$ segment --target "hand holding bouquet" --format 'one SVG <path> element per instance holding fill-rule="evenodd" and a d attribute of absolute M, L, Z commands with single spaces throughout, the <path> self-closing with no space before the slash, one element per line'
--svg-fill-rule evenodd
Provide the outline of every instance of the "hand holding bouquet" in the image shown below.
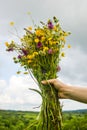
<path fill-rule="evenodd" d="M 14 57 L 14 62 L 17 63 L 18 63 L 25 68 L 25 73 L 27 72 L 33 75 L 35 78 L 37 80 L 40 91 L 34 90 L 35 91 L 36 91 L 41 95 L 42 99 L 42 103 L 41 110 L 39 114 L 38 119 L 36 119 L 34 123 L 33 123 L 27 128 L 30 130 L 61 130 L 62 126 L 61 125 L 62 117 L 61 112 L 61 108 L 60 103 L 58 97 L 58 91 L 53 87 L 49 84 L 45 86 L 41 84 L 41 81 L 50 79 L 58 77 L 57 76 L 57 72 L 58 72 L 60 68 L 59 65 L 59 61 L 61 60 L 61 56 L 65 57 L 64 56 L 64 52 L 62 52 L 62 48 L 64 48 L 66 40 L 64 39 L 71 33 L 63 31 L 61 27 L 60 26 L 59 22 L 56 17 L 53 17 L 53 21 L 49 19 L 46 24 L 42 22 L 41 21 L 41 26 L 35 26 L 35 28 L 33 30 L 32 27 L 26 28 L 25 29 L 26 32 L 24 36 L 20 39 L 21 43 L 21 44 L 16 43 L 13 41 L 9 44 L 10 43 L 6 43 L 7 49 L 7 51 L 16 51 L 17 53 L 17 57 Z M 70 44 L 68 47 L 70 48 Z"/>

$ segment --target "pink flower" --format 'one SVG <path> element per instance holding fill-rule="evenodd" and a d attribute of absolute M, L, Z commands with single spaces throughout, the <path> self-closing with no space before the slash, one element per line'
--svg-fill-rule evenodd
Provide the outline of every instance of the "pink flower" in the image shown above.
<path fill-rule="evenodd" d="M 53 25 L 51 21 L 48 22 L 48 27 L 49 29 L 53 29 Z"/>
<path fill-rule="evenodd" d="M 53 52 L 52 48 L 51 50 L 50 48 L 48 51 L 48 54 L 52 54 Z"/>

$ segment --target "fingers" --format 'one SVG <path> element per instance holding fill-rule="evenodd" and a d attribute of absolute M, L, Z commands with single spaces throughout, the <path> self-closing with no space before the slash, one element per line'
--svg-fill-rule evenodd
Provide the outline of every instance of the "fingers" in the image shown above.
<path fill-rule="evenodd" d="M 56 79 L 51 79 L 49 80 L 45 80 L 40 82 L 45 85 L 48 84 L 54 84 L 54 80 Z"/>

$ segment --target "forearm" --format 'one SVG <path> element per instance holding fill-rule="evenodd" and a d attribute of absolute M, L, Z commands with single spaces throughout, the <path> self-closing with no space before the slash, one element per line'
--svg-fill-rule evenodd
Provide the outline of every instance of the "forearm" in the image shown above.
<path fill-rule="evenodd" d="M 69 99 L 70 99 L 81 102 L 86 103 L 87 103 L 87 88 L 85 88 L 74 86 L 68 86 L 67 84 L 66 90 L 64 92 L 65 96 Z"/>

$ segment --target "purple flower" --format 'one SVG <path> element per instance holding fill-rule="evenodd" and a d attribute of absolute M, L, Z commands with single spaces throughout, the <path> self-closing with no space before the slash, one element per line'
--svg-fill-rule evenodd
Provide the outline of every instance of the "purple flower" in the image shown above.
<path fill-rule="evenodd" d="M 27 49 L 26 51 L 23 47 L 22 50 L 22 51 L 24 55 L 27 55 L 28 54 Z"/>
<path fill-rule="evenodd" d="M 18 55 L 18 59 L 21 59 L 22 56 L 20 55 Z"/>
<path fill-rule="evenodd" d="M 48 51 L 48 54 L 52 54 L 53 52 L 52 48 L 51 50 L 50 48 Z"/>
<path fill-rule="evenodd" d="M 48 22 L 48 27 L 49 29 L 53 29 L 53 25 L 51 21 Z"/>
<path fill-rule="evenodd" d="M 14 50 L 12 49 L 14 48 L 8 48 L 7 51 L 9 51 L 9 52 Z"/>
<path fill-rule="evenodd" d="M 40 42 L 38 42 L 37 47 L 38 48 L 42 47 L 42 43 Z"/>

